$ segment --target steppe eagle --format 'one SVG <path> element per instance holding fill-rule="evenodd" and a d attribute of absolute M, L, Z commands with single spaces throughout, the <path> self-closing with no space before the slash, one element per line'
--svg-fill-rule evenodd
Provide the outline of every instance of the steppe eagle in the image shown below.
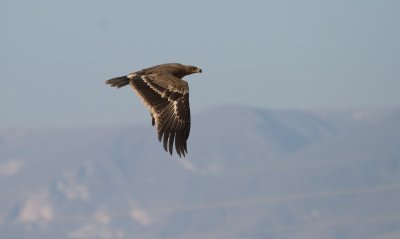
<path fill-rule="evenodd" d="M 176 151 L 179 156 L 184 155 L 187 151 L 187 141 L 189 136 L 191 123 L 189 101 L 189 89 L 188 84 L 182 77 L 195 73 L 202 73 L 201 69 L 197 67 L 184 65 L 176 63 L 168 63 L 155 66 L 131 73 L 125 76 L 117 77 L 106 81 L 110 86 L 119 88 L 130 84 L 134 90 L 141 99 L 150 112 L 152 119 L 152 125 L 156 127 L 159 141 L 163 140 L 164 149 L 172 155 L 174 141 Z"/>

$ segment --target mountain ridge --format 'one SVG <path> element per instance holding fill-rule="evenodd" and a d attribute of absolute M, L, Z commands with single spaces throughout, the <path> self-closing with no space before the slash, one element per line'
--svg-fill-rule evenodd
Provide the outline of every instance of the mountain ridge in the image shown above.
<path fill-rule="evenodd" d="M 255 109 L 241 106 L 216 108 L 193 116 L 193 128 L 188 142 L 189 155 L 183 159 L 164 152 L 150 123 L 144 125 L 84 129 L 0 130 L 0 238 L 223 238 L 370 238 L 400 235 L 400 208 L 397 202 L 400 198 L 400 124 L 400 110 L 331 111 L 275 110 Z"/>

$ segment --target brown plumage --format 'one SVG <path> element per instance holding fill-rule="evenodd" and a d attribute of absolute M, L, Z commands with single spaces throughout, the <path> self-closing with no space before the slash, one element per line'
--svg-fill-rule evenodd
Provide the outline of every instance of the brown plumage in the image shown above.
<path fill-rule="evenodd" d="M 111 86 L 119 88 L 130 84 L 149 110 L 152 117 L 152 125 L 156 126 L 159 141 L 163 141 L 164 149 L 172 155 L 174 141 L 176 151 L 179 156 L 187 154 L 187 141 L 190 131 L 190 118 L 189 95 L 189 90 L 188 83 L 182 79 L 184 76 L 196 73 L 201 73 L 202 69 L 192 66 L 188 66 L 176 63 L 169 63 L 152 67 L 128 74 L 128 75 L 111 79 L 105 82 Z"/>

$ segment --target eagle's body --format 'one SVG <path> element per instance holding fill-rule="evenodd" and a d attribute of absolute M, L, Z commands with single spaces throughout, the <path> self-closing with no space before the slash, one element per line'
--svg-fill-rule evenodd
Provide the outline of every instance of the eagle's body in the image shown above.
<path fill-rule="evenodd" d="M 152 117 L 152 124 L 156 126 L 159 140 L 163 140 L 164 149 L 172 154 L 174 141 L 176 150 L 179 156 L 184 155 L 187 151 L 187 141 L 190 131 L 190 118 L 189 95 L 189 90 L 188 83 L 181 79 L 185 76 L 195 73 L 201 73 L 202 70 L 193 66 L 187 66 L 176 63 L 169 63 L 155 66 L 135 72 L 131 73 L 126 76 L 119 77 L 108 80 L 106 83 L 118 88 L 130 84 L 149 110 Z"/>

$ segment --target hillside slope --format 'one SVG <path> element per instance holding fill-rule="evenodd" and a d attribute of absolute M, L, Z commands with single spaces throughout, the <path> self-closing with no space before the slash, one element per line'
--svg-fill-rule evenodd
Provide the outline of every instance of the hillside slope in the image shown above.
<path fill-rule="evenodd" d="M 189 154 L 187 158 L 170 157 L 162 148 L 150 123 L 133 127 L 125 127 L 82 129 L 26 130 L 0 129 L 0 238 L 368 238 L 400 238 L 400 110 L 296 111 L 276 111 L 237 107 L 225 107 L 207 111 L 193 117 L 193 126 L 189 140 Z"/>

